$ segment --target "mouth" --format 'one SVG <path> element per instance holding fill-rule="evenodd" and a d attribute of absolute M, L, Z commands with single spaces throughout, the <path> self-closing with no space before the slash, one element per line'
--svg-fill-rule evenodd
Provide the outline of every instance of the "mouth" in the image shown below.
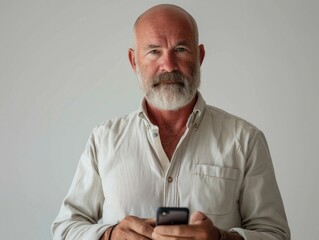
<path fill-rule="evenodd" d="M 162 85 L 176 85 L 183 86 L 185 85 L 181 82 L 175 81 L 164 81 L 166 82 L 162 82 L 154 84 L 153 83 L 153 87 L 156 87 Z"/>

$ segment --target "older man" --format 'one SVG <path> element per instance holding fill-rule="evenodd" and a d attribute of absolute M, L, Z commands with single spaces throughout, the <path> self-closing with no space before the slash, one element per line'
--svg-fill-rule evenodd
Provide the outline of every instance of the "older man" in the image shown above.
<path fill-rule="evenodd" d="M 104 240 L 139 239 L 245 239 L 249 240 L 264 239 L 290 239 L 289 230 L 266 141 L 262 132 L 249 123 L 214 107 L 207 105 L 198 90 L 200 83 L 200 68 L 205 55 L 204 45 L 198 45 L 198 32 L 196 23 L 192 16 L 180 7 L 165 4 L 153 7 L 142 14 L 137 20 L 134 27 L 135 39 L 135 48 L 129 50 L 129 59 L 133 69 L 138 77 L 140 86 L 145 96 L 139 110 L 124 117 L 108 121 L 93 130 L 85 151 L 82 156 L 70 190 L 63 203 L 59 214 L 52 227 L 54 239 L 100 239 Z M 155 226 L 154 217 L 158 206 L 188 207 L 192 213 L 189 225 Z"/>

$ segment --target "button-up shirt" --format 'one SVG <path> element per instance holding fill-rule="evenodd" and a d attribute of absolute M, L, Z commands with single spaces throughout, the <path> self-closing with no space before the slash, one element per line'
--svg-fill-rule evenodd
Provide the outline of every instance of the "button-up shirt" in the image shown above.
<path fill-rule="evenodd" d="M 248 240 L 269 239 L 291 239 L 283 205 L 276 181 L 273 167 L 267 144 L 263 133 L 250 123 L 214 107 L 207 105 L 199 92 L 197 102 L 188 119 L 185 130 L 170 161 L 166 155 L 161 143 L 158 127 L 152 124 L 148 118 L 144 99 L 139 110 L 123 117 L 108 121 L 96 127 L 92 132 L 85 150 L 80 159 L 73 182 L 52 227 L 54 239 L 73 239 L 98 240 L 109 226 L 121 221 L 125 216 L 134 215 L 143 218 L 154 218 L 158 206 L 188 207 L 190 212 L 201 211 L 211 219 L 216 226 L 224 230 L 235 231 Z"/>

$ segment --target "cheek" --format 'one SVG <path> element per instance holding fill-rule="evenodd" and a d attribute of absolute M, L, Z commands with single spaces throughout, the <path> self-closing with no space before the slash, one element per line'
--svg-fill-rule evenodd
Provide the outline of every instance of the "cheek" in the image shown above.
<path fill-rule="evenodd" d="M 160 65 L 158 59 L 153 59 L 150 57 L 148 58 L 146 57 L 142 59 L 139 59 L 138 64 L 139 65 L 141 70 L 150 74 L 155 74 L 159 71 Z"/>
<path fill-rule="evenodd" d="M 193 62 L 188 62 L 186 63 L 182 64 L 184 65 L 180 65 L 180 70 L 185 76 L 190 77 L 192 76 L 195 68 L 196 68 L 196 64 Z"/>
<path fill-rule="evenodd" d="M 156 68 L 151 64 L 149 65 L 145 65 L 140 67 L 140 71 L 141 73 L 144 77 L 145 78 L 149 79 L 154 77 L 155 76 L 157 72 L 156 73 Z"/>

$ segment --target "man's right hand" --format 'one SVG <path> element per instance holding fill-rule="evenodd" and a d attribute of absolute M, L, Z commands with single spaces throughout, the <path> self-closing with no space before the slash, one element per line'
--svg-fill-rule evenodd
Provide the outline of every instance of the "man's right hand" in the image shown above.
<path fill-rule="evenodd" d="M 116 225 L 112 232 L 111 240 L 114 239 L 119 240 L 123 239 L 138 240 L 147 240 L 151 239 L 152 233 L 154 229 L 155 225 L 155 219 L 143 219 L 133 216 L 127 216 L 120 222 Z M 110 229 L 104 233 L 104 234 L 101 240 L 107 240 L 109 239 Z"/>

